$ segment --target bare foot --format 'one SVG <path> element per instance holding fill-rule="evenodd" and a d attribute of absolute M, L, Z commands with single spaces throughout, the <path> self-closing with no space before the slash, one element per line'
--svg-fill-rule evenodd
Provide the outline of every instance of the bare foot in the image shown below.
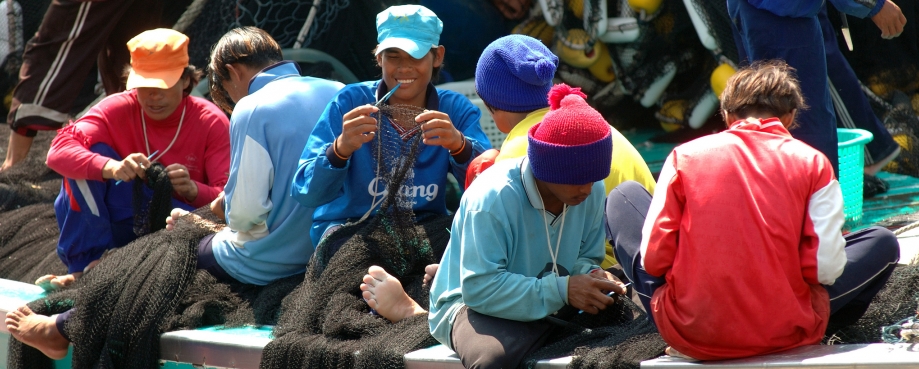
<path fill-rule="evenodd" d="M 697 360 L 686 355 L 681 353 L 675 349 L 669 346 L 665 349 L 665 354 L 674 357 L 688 360 L 697 361 Z"/>
<path fill-rule="evenodd" d="M 47 292 L 49 292 L 64 288 L 69 286 L 78 279 L 86 272 L 90 270 L 100 263 L 100 261 L 106 257 L 105 252 L 102 257 L 89 263 L 84 269 L 83 272 L 73 272 L 73 273 L 61 276 L 53 275 L 46 275 L 39 278 L 35 281 L 35 284 L 41 287 Z"/>
<path fill-rule="evenodd" d="M 5 322 L 9 331 L 14 338 L 25 344 L 37 349 L 50 358 L 57 360 L 63 359 L 68 353 L 69 343 L 58 330 L 54 316 L 47 316 L 36 314 L 27 306 L 23 306 L 15 310 L 7 313 Z"/>
<path fill-rule="evenodd" d="M 363 277 L 363 283 L 359 287 L 363 291 L 362 296 L 369 306 L 382 316 L 388 319 L 394 323 L 417 314 L 426 314 L 427 312 L 411 298 L 406 294 L 400 282 L 396 278 L 391 276 L 382 268 L 378 266 L 371 266 L 368 270 L 368 274 Z"/>
<path fill-rule="evenodd" d="M 425 274 L 423 278 L 423 285 L 428 286 L 430 286 L 431 281 L 432 281 L 436 274 L 439 268 L 439 264 L 430 264 L 425 267 Z"/>
<path fill-rule="evenodd" d="M 171 231 L 174 229 L 179 220 L 184 217 L 188 217 L 196 225 L 209 230 L 216 232 L 220 231 L 224 226 L 219 225 L 207 220 L 196 214 L 194 214 L 180 208 L 174 208 L 171 212 L 169 217 L 166 220 L 166 230 Z"/>

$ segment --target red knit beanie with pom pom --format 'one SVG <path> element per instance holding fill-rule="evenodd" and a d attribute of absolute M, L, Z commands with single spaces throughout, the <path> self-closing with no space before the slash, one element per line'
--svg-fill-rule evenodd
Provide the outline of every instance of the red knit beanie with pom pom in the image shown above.
<path fill-rule="evenodd" d="M 611 128 L 601 114 L 587 104 L 585 95 L 577 88 L 573 88 L 565 84 L 553 86 L 548 95 L 551 110 L 545 116 L 543 120 L 532 127 L 528 133 L 528 156 L 535 178 L 546 182 L 559 184 L 582 185 L 598 181 L 607 177 L 610 172 L 612 149 Z"/>

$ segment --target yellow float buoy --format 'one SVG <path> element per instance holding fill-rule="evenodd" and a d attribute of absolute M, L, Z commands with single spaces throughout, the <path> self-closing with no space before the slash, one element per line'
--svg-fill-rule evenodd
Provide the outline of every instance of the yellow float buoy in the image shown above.
<path fill-rule="evenodd" d="M 723 63 L 716 67 L 713 71 L 710 77 L 710 83 L 712 90 L 719 99 L 726 86 L 728 80 L 736 71 L 730 64 Z"/>
<path fill-rule="evenodd" d="M 547 24 L 545 20 L 541 18 L 526 21 L 514 27 L 512 31 L 513 34 L 521 34 L 530 36 L 540 40 L 545 46 L 551 47 L 554 36 L 555 29 Z"/>
<path fill-rule="evenodd" d="M 647 15 L 651 15 L 656 13 L 661 7 L 663 0 L 628 0 L 628 4 L 634 11 L 639 12 L 644 11 Z"/>
<path fill-rule="evenodd" d="M 568 31 L 564 42 L 561 40 L 557 40 L 555 46 L 555 52 L 563 62 L 577 68 L 586 68 L 596 63 L 599 58 L 599 54 L 596 47 L 581 50 L 567 46 L 566 44 L 571 45 L 586 45 L 590 38 L 585 31 L 581 29 L 572 29 Z"/>
<path fill-rule="evenodd" d="M 659 120 L 662 128 L 667 132 L 672 132 L 681 128 L 687 103 L 686 100 L 671 100 L 664 103 L 658 114 L 659 114 L 659 118 L 665 118 Z"/>
<path fill-rule="evenodd" d="M 591 74 L 599 80 L 605 83 L 609 83 L 614 81 L 616 77 L 613 68 L 613 61 L 608 49 L 604 43 L 598 41 L 593 48 L 598 55 L 598 60 L 588 68 Z"/>

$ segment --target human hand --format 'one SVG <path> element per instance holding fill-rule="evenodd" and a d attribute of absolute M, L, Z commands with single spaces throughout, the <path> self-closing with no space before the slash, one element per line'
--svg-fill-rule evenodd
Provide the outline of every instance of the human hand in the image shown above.
<path fill-rule="evenodd" d="M 379 108 L 368 104 L 353 109 L 343 116 L 343 121 L 342 132 L 333 143 L 335 152 L 344 157 L 348 158 L 364 144 L 373 140 L 377 130 L 377 120 L 369 115 L 379 111 Z"/>
<path fill-rule="evenodd" d="M 420 126 L 423 133 L 424 143 L 431 146 L 441 146 L 453 153 L 463 148 L 465 138 L 461 132 L 455 128 L 452 122 L 447 114 L 442 112 L 429 110 L 418 115 L 415 119 L 416 122 L 425 122 Z"/>
<path fill-rule="evenodd" d="M 104 179 L 112 179 L 129 182 L 136 178 L 145 178 L 145 169 L 150 167 L 150 162 L 146 155 L 139 153 L 132 153 L 122 160 L 118 161 L 111 159 L 104 165 L 102 172 Z"/>
<path fill-rule="evenodd" d="M 569 305 L 591 314 L 595 314 L 616 302 L 613 298 L 605 294 L 609 291 L 622 295 L 627 291 L 624 286 L 611 280 L 595 275 L 588 274 L 569 276 L 568 287 L 568 297 Z"/>
<path fill-rule="evenodd" d="M 221 191 L 215 199 L 209 205 L 211 212 L 221 220 L 226 222 L 225 215 L 225 192 Z"/>
<path fill-rule="evenodd" d="M 191 180 L 188 169 L 183 164 L 171 164 L 165 168 L 167 175 L 171 182 L 174 191 L 190 202 L 195 200 L 198 193 L 198 189 L 196 183 Z"/>
<path fill-rule="evenodd" d="M 871 18 L 883 34 L 880 36 L 884 39 L 891 39 L 899 36 L 902 32 L 907 21 L 900 8 L 896 4 L 889 0 L 887 0 L 879 12 L 872 17 Z"/>

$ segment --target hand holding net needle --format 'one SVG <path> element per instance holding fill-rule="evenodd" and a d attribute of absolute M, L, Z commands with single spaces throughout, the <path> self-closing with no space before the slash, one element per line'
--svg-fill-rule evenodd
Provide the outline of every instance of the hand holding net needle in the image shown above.
<path fill-rule="evenodd" d="M 151 163 L 151 165 L 157 160 L 156 156 L 160 150 L 156 150 L 148 156 L 148 159 Z M 115 184 L 116 185 L 118 185 L 124 181 L 120 180 L 117 180 Z M 143 164 L 139 164 L 139 165 L 142 169 L 146 170 L 146 168 L 144 168 Z"/>

